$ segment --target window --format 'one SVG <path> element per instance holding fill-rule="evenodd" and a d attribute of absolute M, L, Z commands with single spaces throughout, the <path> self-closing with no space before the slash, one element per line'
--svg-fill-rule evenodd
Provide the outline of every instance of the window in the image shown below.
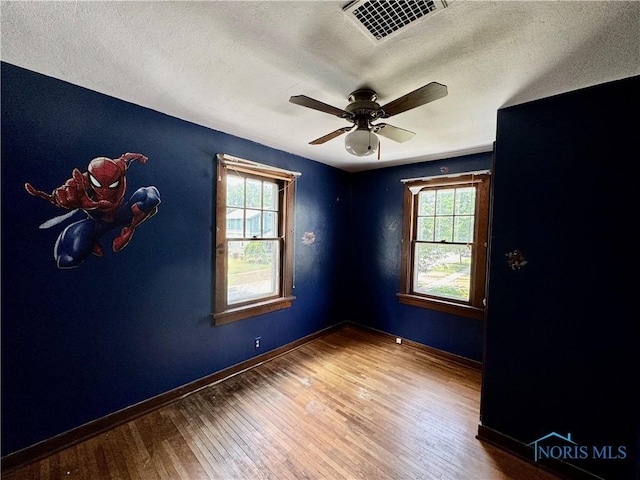
<path fill-rule="evenodd" d="M 401 285 L 398 296 L 401 303 L 452 313 L 458 315 L 481 319 L 484 315 L 485 281 L 487 254 L 490 174 L 487 172 L 474 173 L 448 177 L 443 176 L 405 181 Z"/>
<path fill-rule="evenodd" d="M 293 229 L 294 192 L 296 173 L 224 155 L 218 155 L 218 168 L 216 198 L 215 297 L 214 321 L 217 326 L 253 316 L 290 307 L 293 299 L 292 295 Z"/>

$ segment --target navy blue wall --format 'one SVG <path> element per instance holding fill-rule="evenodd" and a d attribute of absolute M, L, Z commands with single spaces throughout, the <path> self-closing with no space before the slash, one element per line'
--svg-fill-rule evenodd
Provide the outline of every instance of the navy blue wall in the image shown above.
<path fill-rule="evenodd" d="M 346 319 L 339 311 L 344 275 L 337 274 L 346 258 L 348 221 L 349 175 L 343 171 L 180 120 L 4 63 L 2 67 L 2 455 L 9 453 L 255 356 L 252 338 L 262 336 L 261 354 Z M 221 152 L 303 173 L 297 184 L 297 206 L 295 228 L 295 301 L 292 308 L 219 327 L 212 327 L 212 243 L 215 154 Z M 66 223 L 44 231 L 37 228 L 42 222 L 63 212 L 45 201 L 26 194 L 24 182 L 49 192 L 62 184 L 76 167 L 85 172 L 90 159 L 99 156 L 114 158 L 126 152 L 139 152 L 149 157 L 148 164 L 133 163 L 127 173 L 129 193 L 140 186 L 156 185 L 162 198 L 158 214 L 141 225 L 130 244 L 117 254 L 110 251 L 111 236 L 104 240 L 105 257 L 91 257 L 77 269 L 59 270 L 53 259 L 54 242 Z M 305 231 L 315 232 L 317 242 L 306 247 L 300 239 Z"/>
<path fill-rule="evenodd" d="M 354 296 L 349 314 L 352 321 L 408 339 L 475 360 L 480 361 L 482 357 L 483 322 L 481 321 L 399 303 L 396 295 L 399 291 L 404 188 L 401 179 L 440 175 L 444 169 L 451 174 L 491 168 L 491 153 L 484 153 L 450 159 L 361 172 L 352 176 L 352 231 L 351 235 Z"/>
<path fill-rule="evenodd" d="M 632 330 L 637 293 L 634 230 L 638 215 L 636 171 L 640 76 L 509 108 L 499 111 L 493 184 L 494 197 L 481 418 L 483 425 L 526 444 L 554 431 L 565 437 L 569 432 L 579 445 L 625 446 L 626 459 L 577 459 L 572 462 L 609 480 L 640 478 L 640 469 L 634 464 L 640 439 L 638 398 L 637 394 L 639 337 Z M 505 254 L 519 248 L 528 262 L 521 270 L 512 270 L 507 264 Z"/>

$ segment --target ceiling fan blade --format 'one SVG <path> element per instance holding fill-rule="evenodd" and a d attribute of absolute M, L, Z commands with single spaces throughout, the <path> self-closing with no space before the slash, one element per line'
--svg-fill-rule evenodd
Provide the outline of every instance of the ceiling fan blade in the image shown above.
<path fill-rule="evenodd" d="M 407 130 L 384 123 L 380 123 L 372 126 L 373 128 L 373 132 L 390 139 L 400 143 L 410 140 L 416 133 Z"/>
<path fill-rule="evenodd" d="M 343 127 L 330 133 L 308 143 L 311 145 L 315 145 L 322 144 L 338 136 L 351 130 L 353 126 Z"/>
<path fill-rule="evenodd" d="M 292 103 L 316 110 L 327 113 L 337 116 L 341 118 L 349 118 L 353 115 L 346 111 L 330 105 L 324 103 L 304 95 L 300 95 L 296 96 L 291 96 L 289 100 Z"/>
<path fill-rule="evenodd" d="M 381 107 L 384 112 L 383 119 L 406 111 L 436 100 L 446 96 L 448 92 L 446 86 L 436 82 L 432 82 L 428 84 L 393 101 L 392 101 Z"/>

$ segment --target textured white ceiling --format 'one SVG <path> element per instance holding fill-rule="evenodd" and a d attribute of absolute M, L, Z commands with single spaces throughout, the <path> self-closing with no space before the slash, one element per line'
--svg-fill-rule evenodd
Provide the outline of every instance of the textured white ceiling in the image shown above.
<path fill-rule="evenodd" d="M 1 57 L 4 61 L 208 127 L 350 171 L 357 171 L 490 150 L 496 134 L 496 116 L 498 108 L 640 74 L 640 1 L 452 1 L 449 7 L 390 39 L 375 45 L 341 11 L 347 0 L 334 1 L 138 1 L 1 1 Z M 306 95 L 339 108 L 347 106 L 349 93 L 364 85 L 376 90 L 381 105 L 433 81 L 448 85 L 448 97 L 389 118 L 385 122 L 417 133 L 413 139 L 401 144 L 381 138 L 381 158 L 355 157 L 345 152 L 343 136 L 313 147 L 307 142 L 349 124 L 331 115 L 288 103 L 290 95 Z"/>

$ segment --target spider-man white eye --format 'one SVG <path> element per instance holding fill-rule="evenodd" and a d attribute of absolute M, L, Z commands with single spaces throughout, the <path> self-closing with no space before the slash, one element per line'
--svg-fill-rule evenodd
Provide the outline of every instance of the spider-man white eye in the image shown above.
<path fill-rule="evenodd" d="M 90 181 L 94 187 L 99 188 L 103 187 L 102 186 L 95 177 L 91 174 L 89 174 L 89 177 Z"/>
<path fill-rule="evenodd" d="M 120 183 L 119 179 L 108 186 L 109 189 L 113 189 L 118 187 Z"/>

